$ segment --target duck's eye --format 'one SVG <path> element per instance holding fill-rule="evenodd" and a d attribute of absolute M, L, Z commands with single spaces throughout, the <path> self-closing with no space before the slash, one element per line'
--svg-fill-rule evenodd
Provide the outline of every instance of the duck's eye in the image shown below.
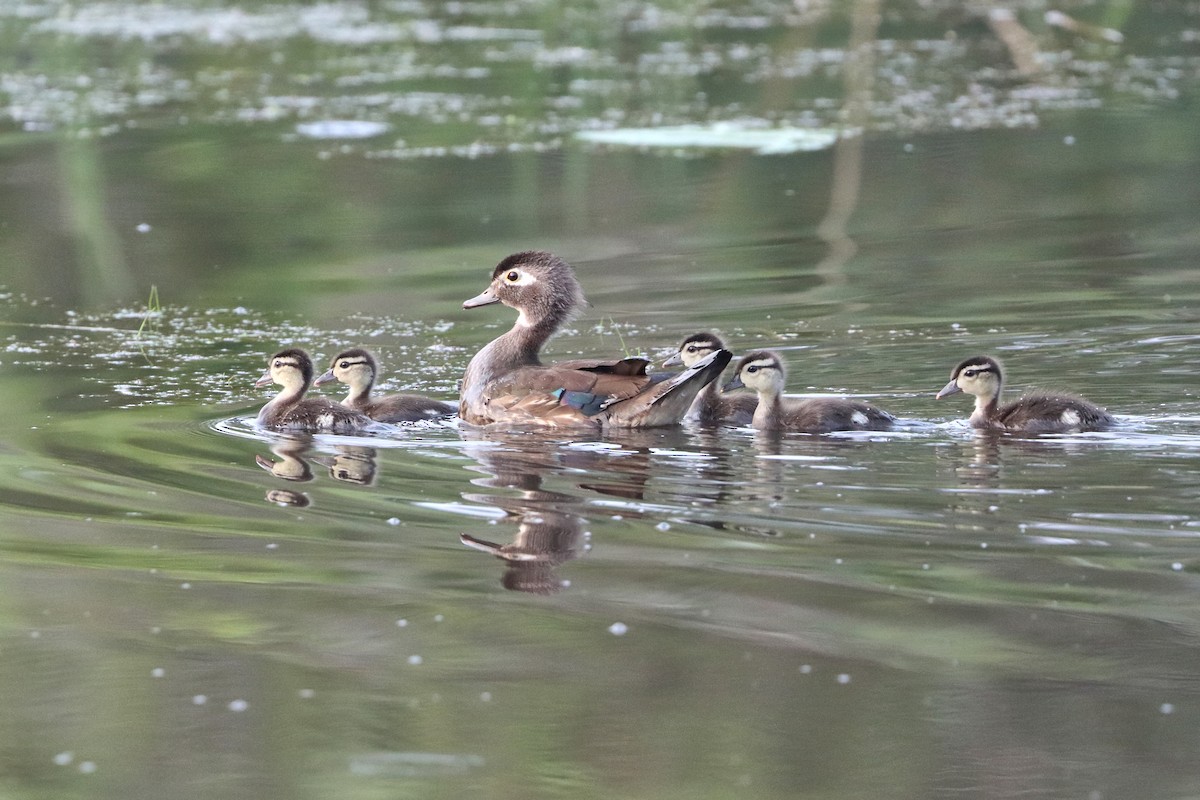
<path fill-rule="evenodd" d="M 698 351 L 699 347 L 695 345 L 689 345 L 686 349 L 688 353 L 694 353 Z"/>
<path fill-rule="evenodd" d="M 759 369 L 759 367 L 755 365 L 751 365 L 746 368 L 747 373 L 756 373 Z"/>
<path fill-rule="evenodd" d="M 350 362 L 346 361 L 342 361 L 338 366 L 342 369 L 348 369 L 350 365 Z"/>
<path fill-rule="evenodd" d="M 978 371 L 974 369 L 968 369 L 963 371 L 963 375 L 966 377 L 971 378 L 975 377 L 978 373 Z"/>
<path fill-rule="evenodd" d="M 520 274 L 517 270 L 512 270 L 507 273 L 505 277 L 508 282 L 513 283 L 517 282 L 520 278 Z"/>

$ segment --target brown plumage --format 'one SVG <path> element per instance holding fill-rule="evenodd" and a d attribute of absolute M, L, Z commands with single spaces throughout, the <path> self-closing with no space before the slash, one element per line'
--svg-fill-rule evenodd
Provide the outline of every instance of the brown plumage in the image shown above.
<path fill-rule="evenodd" d="M 283 387 L 276 396 L 261 409 L 256 420 L 259 426 L 275 430 L 344 433 L 356 433 L 380 426 L 368 417 L 325 398 L 304 398 L 305 393 L 311 384 L 313 373 L 313 362 L 306 352 L 298 348 L 288 348 L 278 352 L 269 359 L 267 369 L 254 385 L 260 387 L 276 383 Z"/>
<path fill-rule="evenodd" d="M 463 304 L 465 309 L 501 302 L 519 312 L 514 327 L 485 346 L 470 360 L 461 385 L 459 410 L 463 420 L 476 425 L 497 424 L 608 427 L 650 427 L 677 423 L 686 412 L 696 393 L 719 373 L 732 356 L 726 351 L 716 353 L 682 373 L 660 381 L 645 373 L 649 362 L 642 357 L 608 360 L 581 359 L 545 366 L 539 357 L 542 346 L 586 302 L 571 266 L 556 256 L 539 250 L 511 254 L 495 267 L 488 289 Z"/>
<path fill-rule="evenodd" d="M 698 393 L 689 410 L 687 416 L 705 425 L 728 424 L 742 426 L 751 424 L 758 401 L 757 394 L 746 392 L 725 393 L 721 391 L 717 381 L 712 381 Z M 663 367 L 679 365 L 692 366 L 706 356 L 716 351 L 726 349 L 723 341 L 716 335 L 710 332 L 699 332 L 686 337 L 681 343 L 677 352 L 663 362 Z"/>
<path fill-rule="evenodd" d="M 390 423 L 422 421 L 455 414 L 456 409 L 453 404 L 414 394 L 393 394 L 378 398 L 371 397 L 371 391 L 378 373 L 378 362 L 370 352 L 362 348 L 351 348 L 340 353 L 333 359 L 328 370 L 315 379 L 313 386 L 318 386 L 335 381 L 346 384 L 350 389 L 342 403 L 345 407 L 358 411 L 378 421 Z"/>
<path fill-rule="evenodd" d="M 784 399 L 782 394 L 786 381 L 786 372 L 781 358 L 773 351 L 757 351 L 745 355 L 738 363 L 735 377 L 726 388 L 749 387 L 757 392 L 759 401 L 751 423 L 758 430 L 786 430 L 813 433 L 855 430 L 889 430 L 894 422 L 893 416 L 865 402 L 838 398 Z"/>
<path fill-rule="evenodd" d="M 935 395 L 939 399 L 962 391 L 975 396 L 975 408 L 968 422 L 975 428 L 1036 433 L 1101 430 L 1114 424 L 1115 420 L 1106 410 L 1077 395 L 1066 393 L 1054 393 L 1036 390 L 1027 393 L 1015 401 L 1004 406 L 999 405 L 1004 377 L 1000 361 L 986 355 L 971 357 L 959 363 L 952 372 L 951 380 Z"/>

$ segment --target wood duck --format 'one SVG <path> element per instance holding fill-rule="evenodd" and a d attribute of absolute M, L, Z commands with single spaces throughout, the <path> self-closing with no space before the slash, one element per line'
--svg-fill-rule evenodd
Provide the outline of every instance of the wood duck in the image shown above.
<path fill-rule="evenodd" d="M 893 416 L 865 402 L 838 398 L 784 399 L 781 395 L 786 382 L 786 371 L 778 354 L 772 351 L 758 351 L 747 354 L 738 363 L 735 377 L 725 388 L 732 389 L 744 386 L 755 390 L 758 395 L 758 402 L 751 425 L 758 430 L 783 430 L 816 433 L 856 430 L 890 430 L 894 421 Z"/>
<path fill-rule="evenodd" d="M 455 414 L 456 409 L 453 404 L 414 394 L 395 394 L 373 399 L 370 394 L 378 373 L 378 363 L 370 352 L 361 348 L 352 348 L 339 353 L 332 361 L 328 370 L 316 378 L 313 385 L 319 386 L 336 380 L 349 386 L 349 391 L 341 405 L 366 415 L 377 421 L 389 423 L 422 421 Z"/>
<path fill-rule="evenodd" d="M 951 379 L 936 395 L 937 399 L 960 392 L 965 392 L 975 396 L 975 408 L 968 422 L 975 428 L 1036 433 L 1101 430 L 1114 424 L 1115 420 L 1108 412 L 1083 398 L 1069 393 L 1053 393 L 1035 390 L 1004 406 L 999 404 L 1004 378 L 1001 364 L 994 358 L 984 355 L 967 358 L 954 368 Z"/>
<path fill-rule="evenodd" d="M 304 396 L 312 381 L 314 369 L 312 360 L 303 349 L 289 348 L 278 352 L 269 358 L 267 369 L 254 385 L 260 387 L 275 383 L 283 387 L 278 394 L 261 409 L 257 417 L 257 425 L 274 430 L 292 431 L 353 433 L 386 428 L 368 417 L 325 398 L 305 398 Z"/>
<path fill-rule="evenodd" d="M 586 301 L 570 265 L 548 252 L 528 251 L 507 256 L 494 269 L 490 285 L 484 292 L 462 304 L 468 309 L 500 302 L 519 312 L 513 328 L 488 344 L 469 361 L 460 389 L 460 415 L 468 424 L 485 425 L 499 422 L 521 425 L 634 428 L 678 424 L 701 388 L 718 376 L 732 355 L 721 349 L 679 374 L 656 378 L 645 373 L 649 362 L 642 357 L 611 360 L 580 359 L 545 366 L 538 358 L 543 345 Z"/>
<path fill-rule="evenodd" d="M 719 389 L 718 382 L 714 380 L 708 384 L 697 394 L 687 415 L 704 425 L 728 424 L 741 426 L 750 425 L 759 400 L 756 395 L 748 392 L 734 393 L 722 393 Z M 710 331 L 690 335 L 682 341 L 677 352 L 662 363 L 664 367 L 682 365 L 690 367 L 711 353 L 726 349 L 722 340 Z"/>

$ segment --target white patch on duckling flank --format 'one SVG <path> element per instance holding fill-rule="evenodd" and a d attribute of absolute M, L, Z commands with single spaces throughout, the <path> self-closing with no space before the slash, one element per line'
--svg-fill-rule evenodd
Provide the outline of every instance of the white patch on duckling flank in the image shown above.
<path fill-rule="evenodd" d="M 316 420 L 316 426 L 320 429 L 325 429 L 332 428 L 334 421 L 334 417 L 332 413 L 327 412 L 319 415 Z"/>
<path fill-rule="evenodd" d="M 1062 424 L 1071 427 L 1078 427 L 1081 423 L 1081 418 L 1078 412 L 1074 410 L 1068 410 L 1063 412 L 1060 419 Z"/>
<path fill-rule="evenodd" d="M 866 426 L 869 421 L 866 415 L 860 411 L 856 410 L 852 415 L 851 419 L 854 424 L 860 426 Z"/>

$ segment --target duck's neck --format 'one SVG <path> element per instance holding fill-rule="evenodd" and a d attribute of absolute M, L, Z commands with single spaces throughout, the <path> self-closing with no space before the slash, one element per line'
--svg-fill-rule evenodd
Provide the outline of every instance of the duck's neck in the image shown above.
<path fill-rule="evenodd" d="M 370 399 L 370 394 L 373 384 L 369 382 L 365 384 L 355 385 L 350 385 L 348 392 L 342 404 L 351 408 L 368 404 Z"/>
<path fill-rule="evenodd" d="M 511 329 L 482 348 L 471 360 L 464 375 L 461 392 L 463 401 L 473 400 L 491 380 L 521 367 L 540 365 L 539 354 L 544 344 L 555 332 L 560 324 L 555 319 L 544 319 L 532 324 L 523 324 L 523 315 Z"/>
<path fill-rule="evenodd" d="M 776 391 L 758 391 L 758 402 L 753 415 L 752 424 L 755 429 L 768 430 L 778 428 L 782 412 L 782 404 L 780 393 Z"/>
<path fill-rule="evenodd" d="M 258 415 L 260 421 L 293 406 L 302 399 L 308 387 L 307 383 L 293 386 L 284 386 L 273 399 L 263 406 Z"/>
<path fill-rule="evenodd" d="M 720 410 L 720 394 L 716 379 L 706 384 L 695 397 L 689 413 L 697 414 L 703 419 L 717 415 Z"/>
<path fill-rule="evenodd" d="M 999 407 L 1000 393 L 998 389 L 997 392 L 989 396 L 982 395 L 976 396 L 974 410 L 969 420 L 974 427 L 990 427 L 997 424 L 997 420 Z"/>

